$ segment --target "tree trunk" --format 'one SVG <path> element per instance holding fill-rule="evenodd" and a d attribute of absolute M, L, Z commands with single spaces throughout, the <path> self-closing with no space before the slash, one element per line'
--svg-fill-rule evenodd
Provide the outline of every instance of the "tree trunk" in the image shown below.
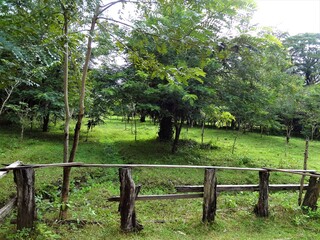
<path fill-rule="evenodd" d="M 183 123 L 183 122 L 182 118 L 180 124 L 177 122 L 173 125 L 175 125 L 175 137 L 173 143 L 171 152 L 174 154 L 177 150 L 178 148 L 178 144 L 181 131 Z"/>
<path fill-rule="evenodd" d="M 64 35 L 65 39 L 64 48 L 64 85 L 64 99 L 65 113 L 64 136 L 64 143 L 63 160 L 64 164 L 68 162 L 69 147 L 69 128 L 71 117 L 69 105 L 69 101 L 68 96 L 69 96 L 68 87 L 68 79 L 69 81 L 68 74 L 69 57 L 68 34 L 68 17 L 66 11 L 62 5 L 64 12 Z M 59 219 L 67 219 L 67 213 L 66 208 L 68 200 L 69 188 L 69 176 L 68 172 L 70 172 L 70 168 L 63 168 L 63 179 L 61 195 L 61 206 L 60 210 Z"/>
<path fill-rule="evenodd" d="M 48 132 L 49 127 L 50 113 L 48 112 L 43 118 L 43 124 L 42 131 L 44 132 Z"/>
<path fill-rule="evenodd" d="M 85 91 L 86 81 L 89 63 L 91 55 L 92 47 L 92 40 L 93 42 L 92 35 L 93 37 L 95 27 L 99 12 L 100 7 L 97 4 L 91 23 L 88 40 L 87 46 L 87 50 L 84 64 L 82 73 L 81 88 L 79 103 L 79 110 L 78 117 L 74 133 L 73 143 L 68 162 L 74 162 L 75 156 L 79 142 L 80 132 L 82 121 L 84 114 L 84 109 Z M 69 193 L 70 177 L 71 168 L 64 168 L 63 175 L 62 201 L 62 205 L 60 213 L 60 218 L 65 219 L 67 215 L 67 205 L 69 197 Z"/>
<path fill-rule="evenodd" d="M 19 81 L 17 82 L 12 86 L 11 87 L 9 90 L 5 88 L 5 91 L 7 95 L 6 97 L 3 101 L 0 108 L 0 115 L 1 115 L 4 109 L 5 105 L 11 96 L 13 91 L 21 82 Z"/>
<path fill-rule="evenodd" d="M 288 126 L 287 124 L 286 131 L 286 142 L 288 145 L 291 137 L 291 132 L 293 129 L 292 123 L 291 122 Z"/>
<path fill-rule="evenodd" d="M 205 124 L 205 120 L 203 120 L 202 124 L 201 137 L 201 143 L 203 146 L 204 142 L 204 134 Z"/>
<path fill-rule="evenodd" d="M 161 141 L 168 141 L 172 140 L 173 136 L 173 129 L 172 116 L 165 116 L 161 118 L 160 123 L 160 128 L 158 134 L 160 142 Z"/>
<path fill-rule="evenodd" d="M 141 123 L 146 122 L 146 114 L 143 110 L 140 117 L 140 122 L 143 122 Z"/>
<path fill-rule="evenodd" d="M 20 136 L 21 142 L 23 140 L 24 136 L 24 125 L 25 124 L 21 123 L 21 132 Z"/>

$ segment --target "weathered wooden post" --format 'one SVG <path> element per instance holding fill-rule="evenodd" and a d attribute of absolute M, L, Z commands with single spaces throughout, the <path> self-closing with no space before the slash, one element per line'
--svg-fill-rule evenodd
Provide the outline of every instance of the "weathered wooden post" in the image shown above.
<path fill-rule="evenodd" d="M 313 210 L 317 210 L 317 202 L 319 197 L 320 187 L 320 178 L 315 177 L 311 176 L 309 180 L 308 188 L 307 189 L 302 205 L 302 207 L 307 208 L 305 207 L 310 208 Z"/>
<path fill-rule="evenodd" d="M 36 219 L 35 196 L 35 191 L 34 186 L 35 176 L 33 168 L 22 168 L 13 170 L 14 176 L 14 180 L 16 184 L 17 190 L 17 229 L 20 230 L 24 228 L 34 228 L 34 220 Z"/>
<path fill-rule="evenodd" d="M 268 208 L 268 203 L 269 183 L 269 172 L 267 171 L 259 171 L 259 199 L 257 204 L 254 209 L 255 214 L 259 217 L 268 217 L 269 213 Z"/>
<path fill-rule="evenodd" d="M 216 175 L 216 170 L 214 169 L 205 169 L 204 185 L 204 189 L 203 210 L 203 214 L 202 221 L 205 223 L 210 223 L 214 221 L 216 212 L 217 193 L 216 188 L 217 184 Z"/>
<path fill-rule="evenodd" d="M 135 210 L 135 200 L 137 196 L 140 189 L 140 186 L 136 187 L 131 175 L 131 169 L 129 168 L 120 168 L 119 170 L 120 184 L 120 199 L 119 208 L 121 219 L 121 230 L 125 232 L 129 232 L 142 230 L 143 227 L 137 222 Z"/>

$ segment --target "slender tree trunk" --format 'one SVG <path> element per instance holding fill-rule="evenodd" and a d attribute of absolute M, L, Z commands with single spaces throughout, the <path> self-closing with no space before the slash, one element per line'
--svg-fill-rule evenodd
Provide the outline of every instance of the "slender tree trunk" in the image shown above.
<path fill-rule="evenodd" d="M 0 108 L 0 115 L 1 115 L 5 106 L 5 105 L 11 96 L 13 91 L 20 83 L 21 82 L 17 82 L 8 90 L 9 89 L 5 89 L 5 91 L 7 95 L 5 99 L 3 101 Z"/>
<path fill-rule="evenodd" d="M 49 111 L 43 118 L 43 124 L 42 131 L 44 132 L 48 132 L 49 128 L 50 115 Z"/>
<path fill-rule="evenodd" d="M 201 143 L 203 146 L 204 140 L 204 136 L 205 122 L 205 118 L 202 123 L 201 137 Z"/>
<path fill-rule="evenodd" d="M 307 170 L 308 153 L 309 145 L 309 138 L 306 138 L 305 150 L 304 155 L 304 164 L 303 169 L 306 170 Z M 302 202 L 302 198 L 303 188 L 305 177 L 303 174 L 300 181 L 300 187 L 298 201 L 298 205 L 301 206 Z"/>
<path fill-rule="evenodd" d="M 134 129 L 135 141 L 137 141 L 137 123 L 135 115 L 137 113 L 134 113 L 133 117 L 134 125 Z"/>
<path fill-rule="evenodd" d="M 25 124 L 21 123 L 21 132 L 20 136 L 21 142 L 23 140 L 24 136 L 24 125 Z"/>
<path fill-rule="evenodd" d="M 63 158 L 63 162 L 66 163 L 68 162 L 69 148 L 69 128 L 71 117 L 68 96 L 68 79 L 69 71 L 68 73 L 69 57 L 68 34 L 68 19 L 66 10 L 64 8 L 64 35 L 65 39 L 64 48 L 64 68 L 63 66 L 64 72 L 64 97 L 65 113 L 64 136 L 64 145 Z M 63 178 L 61 198 L 62 205 L 61 206 L 59 218 L 62 219 L 66 219 L 67 217 L 67 213 L 66 208 L 68 200 L 69 186 L 69 176 L 70 168 L 64 168 L 63 171 Z"/>
<path fill-rule="evenodd" d="M 88 39 L 86 56 L 84 65 L 82 73 L 81 88 L 79 104 L 79 109 L 78 118 L 75 129 L 74 134 L 74 139 L 72 149 L 70 155 L 69 162 L 73 162 L 74 160 L 79 141 L 80 132 L 82 121 L 84 114 L 84 104 L 85 96 L 86 82 L 88 69 L 91 56 L 92 48 L 92 40 L 93 42 L 92 35 L 93 37 L 95 27 L 99 12 L 99 6 L 97 6 L 93 17 L 92 20 Z"/>
<path fill-rule="evenodd" d="M 74 136 L 73 143 L 68 162 L 72 162 L 74 161 L 79 141 L 80 132 L 82 121 L 84 114 L 84 107 L 85 91 L 86 81 L 89 63 L 91 55 L 92 47 L 92 40 L 93 42 L 92 35 L 93 37 L 95 27 L 99 12 L 99 6 L 97 6 L 94 15 L 92 19 L 87 45 L 87 49 L 84 66 L 83 67 L 81 83 L 81 89 L 79 103 L 79 110 L 78 117 L 76 125 L 74 132 Z M 62 199 L 62 206 L 60 212 L 60 219 L 65 219 L 67 216 L 67 205 L 69 197 L 70 179 L 71 168 L 64 168 L 63 176 Z M 66 25 L 65 30 L 68 30 L 68 25 Z M 68 66 L 65 64 L 66 68 Z M 66 53 L 65 56 L 66 58 Z M 69 138 L 69 133 L 68 136 Z"/>
<path fill-rule="evenodd" d="M 312 126 L 311 135 L 311 141 L 315 140 L 314 139 L 314 135 L 316 128 L 316 126 Z"/>
<path fill-rule="evenodd" d="M 289 124 L 291 125 L 287 125 L 286 132 L 286 142 L 288 145 L 291 137 L 291 132 L 293 129 L 292 123 Z"/>

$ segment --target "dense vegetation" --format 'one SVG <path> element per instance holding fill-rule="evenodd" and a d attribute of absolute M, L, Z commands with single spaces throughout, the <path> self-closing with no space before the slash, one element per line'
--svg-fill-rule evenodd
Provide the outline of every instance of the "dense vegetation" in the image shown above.
<path fill-rule="evenodd" d="M 132 235 L 122 234 L 119 229 L 120 217 L 117 211 L 118 203 L 108 202 L 106 198 L 119 194 L 119 182 L 117 170 L 85 169 L 73 169 L 72 176 L 69 219 L 76 221 L 70 224 L 61 224 L 53 222 L 59 216 L 61 173 L 61 169 L 36 169 L 36 180 L 38 215 L 39 219 L 36 232 L 37 239 L 120 239 L 128 238 L 133 239 L 205 239 L 209 238 L 224 239 L 265 239 L 288 238 L 297 239 L 315 237 L 319 234 L 319 211 L 304 215 L 297 204 L 298 192 L 272 193 L 270 197 L 270 210 L 271 216 L 267 219 L 259 219 L 252 212 L 258 198 L 257 193 L 223 193 L 219 195 L 216 222 L 211 226 L 201 225 L 202 199 L 137 202 L 138 219 L 145 227 L 141 233 Z M 239 134 L 233 155 L 232 146 L 237 132 L 227 130 L 208 129 L 204 141 L 211 147 L 201 148 L 201 127 L 182 131 L 182 145 L 175 155 L 171 154 L 170 144 L 154 140 L 158 129 L 148 119 L 146 123 L 138 123 L 137 142 L 129 126 L 125 129 L 125 123 L 118 119 L 109 119 L 104 125 L 98 126 L 89 134 L 87 142 L 85 135 L 80 141 L 78 161 L 90 163 L 137 163 L 215 165 L 250 167 L 260 167 L 299 168 L 303 165 L 304 141 L 295 137 L 287 146 L 284 137 L 265 136 L 255 133 Z M 61 143 L 63 136 L 61 129 L 52 127 L 51 133 L 32 132 L 28 131 L 23 142 L 19 141 L 19 132 L 1 128 L 1 163 L 9 163 L 19 159 L 27 163 L 46 163 L 57 162 L 63 147 Z M 141 194 L 156 194 L 175 193 L 174 186 L 182 184 L 203 184 L 203 170 L 135 169 L 133 175 L 136 182 L 142 184 Z M 218 171 L 218 184 L 255 184 L 258 180 L 258 172 L 246 172 Z M 15 225 L 8 222 L 15 218 L 14 214 L 1 225 L 0 239 L 25 238 L 22 233 L 14 234 Z M 12 174 L 1 180 L 1 204 L 5 202 L 9 194 L 14 193 Z M 271 173 L 270 182 L 275 183 L 298 183 L 301 177 L 278 173 Z M 320 149 L 319 141 L 310 142 L 309 168 L 316 168 Z M 83 225 L 84 220 L 89 223 Z"/>
<path fill-rule="evenodd" d="M 319 102 L 320 34 L 305 33 L 294 36 L 268 28 L 252 26 L 250 20 L 255 8 L 254 0 L 209 0 L 108 1 L 90 0 L 28 1 L 5 0 L 0 3 L 0 30 L 0 83 L 1 163 L 9 163 L 19 159 L 25 162 L 104 162 L 229 165 L 236 166 L 267 166 L 291 168 L 302 168 L 303 141 L 291 137 L 295 136 L 315 140 L 319 137 L 320 109 Z M 60 207 L 59 220 L 68 219 L 68 210 L 72 205 L 73 191 L 82 196 L 106 188 L 102 195 L 108 196 L 115 192 L 116 170 L 101 171 L 94 168 L 88 172 L 81 169 L 71 171 L 66 167 L 60 180 L 60 169 L 39 171 L 39 176 L 52 176 L 53 181 L 49 183 L 38 181 L 39 203 L 45 208 Z M 160 170 L 153 172 L 138 170 L 137 178 L 143 183 L 145 192 L 173 191 L 173 184 L 183 182 L 196 184 L 202 181 L 202 173 L 168 172 L 169 180 L 163 179 Z M 12 185 L 4 184 L 0 202 L 4 203 L 12 191 Z M 255 181 L 258 176 L 238 174 L 236 183 Z M 220 181 L 233 183 L 232 173 L 222 172 Z M 298 179 L 275 174 L 274 182 L 284 182 Z M 94 216 L 90 201 L 102 202 L 97 198 L 87 202 L 93 214 L 85 213 L 85 219 Z M 311 155 L 309 167 L 317 169 L 315 155 Z M 119 116 L 123 122 L 107 120 L 113 116 Z M 317 141 L 312 143 L 310 151 L 316 151 Z M 244 194 L 244 204 L 252 196 Z M 45 233 L 46 226 L 39 224 L 40 230 Z M 83 214 L 74 209 L 69 214 Z M 299 209 L 290 209 L 296 214 Z M 111 208 L 111 204 L 101 208 Z M 208 229 L 208 234 L 215 234 Z M 269 224 L 279 224 L 275 221 Z"/>

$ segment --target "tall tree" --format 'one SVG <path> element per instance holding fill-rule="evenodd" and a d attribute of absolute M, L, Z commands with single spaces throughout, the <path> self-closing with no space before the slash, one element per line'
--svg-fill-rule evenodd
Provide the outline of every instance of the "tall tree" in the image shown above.
<path fill-rule="evenodd" d="M 304 77 L 304 81 L 305 85 L 316 84 L 320 82 L 320 33 L 305 33 L 289 37 L 285 39 L 285 44 L 287 47 L 291 56 L 292 64 L 293 62 L 292 72 L 300 75 Z"/>
<path fill-rule="evenodd" d="M 176 146 L 183 121 L 185 121 L 189 110 L 193 107 L 189 104 L 183 114 L 177 114 L 188 102 L 193 104 L 198 97 L 192 92 L 196 90 L 188 86 L 191 80 L 202 83 L 205 76 L 204 69 L 208 63 L 218 44 L 218 40 L 225 32 L 227 27 L 231 27 L 232 20 L 236 18 L 240 9 L 245 11 L 250 10 L 253 5 L 250 5 L 251 1 L 217 1 L 213 2 L 205 1 L 174 1 L 175 4 L 170 6 L 165 5 L 161 5 L 153 10 L 152 14 L 147 15 L 147 20 L 137 21 L 129 43 L 129 47 L 128 51 L 129 59 L 140 73 L 145 74 L 158 86 L 165 85 L 169 93 L 171 89 L 175 89 L 174 98 L 165 104 L 162 104 L 162 116 L 160 122 L 160 128 L 159 135 L 160 139 L 171 139 L 172 135 L 171 127 L 175 126 L 175 138 L 172 150 L 176 152 Z M 176 101 L 177 95 L 183 99 Z M 168 96 L 162 99 L 170 99 Z"/>

